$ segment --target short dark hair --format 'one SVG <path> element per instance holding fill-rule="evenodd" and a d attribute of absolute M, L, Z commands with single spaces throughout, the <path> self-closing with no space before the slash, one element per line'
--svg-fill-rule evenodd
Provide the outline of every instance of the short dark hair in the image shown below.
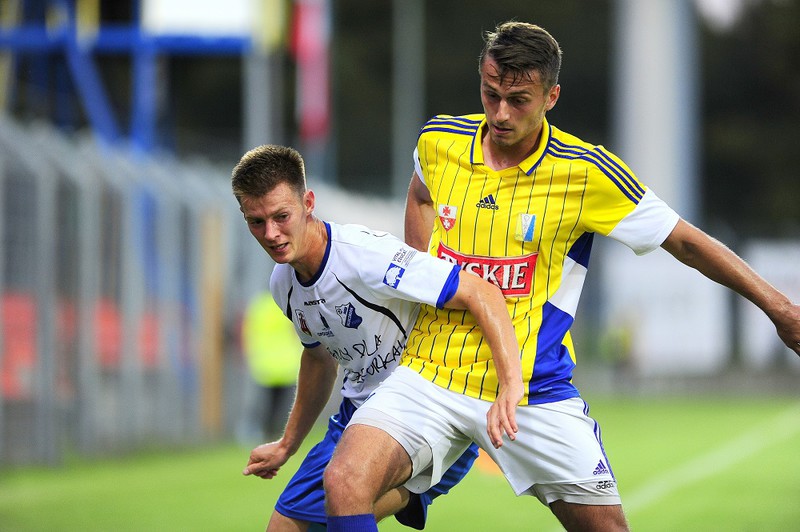
<path fill-rule="evenodd" d="M 252 149 L 244 154 L 232 172 L 231 182 L 234 195 L 240 203 L 243 196 L 260 197 L 270 192 L 281 183 L 287 183 L 301 198 L 306 190 L 305 166 L 302 157 L 298 151 L 290 147 L 275 145 L 263 145 Z"/>
<path fill-rule="evenodd" d="M 557 84 L 561 65 L 562 52 L 558 43 L 547 31 L 539 26 L 524 22 L 510 21 L 499 24 L 493 32 L 487 31 L 484 35 L 485 45 L 479 56 L 479 72 L 482 72 L 485 57 L 490 57 L 497 63 L 501 81 L 510 75 L 512 83 L 525 78 L 529 79 L 532 72 L 537 72 L 543 85 L 548 89 Z"/>

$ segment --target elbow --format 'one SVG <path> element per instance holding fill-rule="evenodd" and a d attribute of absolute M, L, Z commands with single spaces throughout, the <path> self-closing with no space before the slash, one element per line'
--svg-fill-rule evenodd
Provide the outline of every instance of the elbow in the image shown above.
<path fill-rule="evenodd" d="M 696 247 L 690 242 L 685 242 L 681 247 L 672 253 L 679 261 L 687 265 L 692 267 L 696 264 L 698 255 Z"/>

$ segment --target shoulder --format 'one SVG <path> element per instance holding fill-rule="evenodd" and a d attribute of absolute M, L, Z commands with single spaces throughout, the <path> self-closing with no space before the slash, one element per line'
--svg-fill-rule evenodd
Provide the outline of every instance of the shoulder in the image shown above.
<path fill-rule="evenodd" d="M 398 249 L 405 245 L 399 238 L 388 232 L 376 230 L 357 224 L 349 224 L 335 225 L 331 224 L 331 245 L 337 249 L 338 260 L 351 263 L 355 266 L 363 265 L 367 261 L 375 261 L 382 257 L 393 255 Z"/>
<path fill-rule="evenodd" d="M 620 172 L 631 173 L 622 159 L 602 145 L 596 145 L 585 141 L 574 135 L 565 132 L 551 125 L 550 137 L 547 149 L 548 155 L 558 159 L 570 160 L 574 164 L 584 165 L 591 171 L 596 171 L 606 174 L 615 174 Z"/>
<path fill-rule="evenodd" d="M 286 292 L 291 284 L 292 278 L 293 268 L 287 264 L 276 264 L 273 269 L 270 278 L 270 290 L 272 293 L 276 293 L 280 291 Z"/>
<path fill-rule="evenodd" d="M 283 311 L 287 306 L 288 300 L 288 296 L 294 277 L 294 271 L 292 267 L 287 264 L 276 264 L 270 277 L 270 291 L 278 307 Z"/>
<path fill-rule="evenodd" d="M 419 133 L 420 137 L 425 137 L 448 136 L 456 138 L 460 136 L 470 137 L 474 137 L 484 119 L 485 115 L 481 114 L 473 114 L 456 116 L 443 114 L 434 116 L 422 127 Z"/>
<path fill-rule="evenodd" d="M 551 124 L 550 129 L 550 136 L 548 150 L 551 154 L 557 157 L 567 157 L 591 153 L 603 148 L 600 146 L 587 142 L 576 136 L 559 129 Z"/>
<path fill-rule="evenodd" d="M 388 240 L 400 240 L 390 233 L 385 231 L 375 230 L 363 225 L 357 224 L 331 224 L 331 238 L 334 245 L 369 246 L 377 242 Z"/>

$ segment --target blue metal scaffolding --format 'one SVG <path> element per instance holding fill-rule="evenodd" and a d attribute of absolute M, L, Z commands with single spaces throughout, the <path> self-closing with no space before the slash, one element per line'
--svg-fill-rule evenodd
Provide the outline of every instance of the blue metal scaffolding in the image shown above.
<path fill-rule="evenodd" d="M 156 66 L 159 57 L 177 55 L 224 55 L 243 56 L 255 50 L 251 36 L 203 36 L 151 34 L 142 28 L 140 0 L 132 0 L 133 20 L 129 23 L 104 24 L 99 21 L 99 0 L 5 0 L 0 15 L 0 53 L 5 54 L 7 68 L 0 69 L 0 86 L 4 87 L 10 101 L 17 88 L 17 66 L 23 55 L 32 61 L 31 75 L 47 85 L 48 77 L 46 58 L 57 60 L 56 83 L 62 98 L 65 89 L 76 96 L 95 135 L 104 143 L 114 144 L 127 139 L 135 149 L 149 153 L 158 147 Z M 130 132 L 122 131 L 120 116 L 115 111 L 97 65 L 97 57 L 102 54 L 127 54 L 131 62 L 131 91 Z"/>

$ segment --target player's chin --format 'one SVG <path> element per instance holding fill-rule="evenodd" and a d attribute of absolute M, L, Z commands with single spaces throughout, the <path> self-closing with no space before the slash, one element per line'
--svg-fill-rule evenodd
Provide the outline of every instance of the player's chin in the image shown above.
<path fill-rule="evenodd" d="M 507 147 L 511 146 L 515 144 L 515 140 L 511 138 L 511 133 L 509 130 L 507 134 L 499 135 L 496 134 L 492 135 L 492 139 L 495 144 L 501 147 Z"/>

